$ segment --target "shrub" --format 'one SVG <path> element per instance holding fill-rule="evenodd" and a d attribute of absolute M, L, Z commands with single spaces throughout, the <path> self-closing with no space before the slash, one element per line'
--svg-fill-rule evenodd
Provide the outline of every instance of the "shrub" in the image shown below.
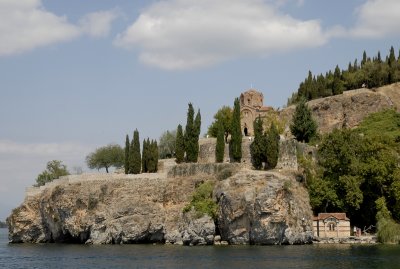
<path fill-rule="evenodd" d="M 215 219 L 217 214 L 217 210 L 218 206 L 212 197 L 214 186 L 214 182 L 208 181 L 199 185 L 195 190 L 192 196 L 190 203 L 183 208 L 183 213 L 189 212 L 192 208 L 196 213 L 196 217 L 200 218 L 201 217 L 206 214 Z"/>

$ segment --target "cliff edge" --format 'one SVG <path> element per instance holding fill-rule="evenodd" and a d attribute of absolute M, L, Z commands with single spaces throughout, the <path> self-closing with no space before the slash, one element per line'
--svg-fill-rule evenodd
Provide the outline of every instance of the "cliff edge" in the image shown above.
<path fill-rule="evenodd" d="M 145 174 L 137 175 L 98 174 L 66 177 L 39 189 L 30 190 L 21 206 L 15 209 L 7 220 L 9 227 L 9 239 L 11 243 L 30 242 L 37 243 L 52 242 L 106 244 L 147 243 L 167 243 L 191 245 L 213 244 L 218 240 L 226 241 L 232 244 L 297 244 L 310 243 L 312 239 L 312 215 L 307 192 L 290 174 L 284 175 L 277 172 L 255 171 L 229 164 L 183 164 L 175 167 L 174 173 Z M 215 183 L 213 197 L 219 207 L 216 220 L 206 215 L 200 216 L 192 211 L 183 214 L 183 206 L 187 205 L 199 183 L 212 179 Z M 221 174 L 228 169 L 231 171 L 226 179 L 221 179 Z M 210 165 L 216 166 L 210 170 Z"/>

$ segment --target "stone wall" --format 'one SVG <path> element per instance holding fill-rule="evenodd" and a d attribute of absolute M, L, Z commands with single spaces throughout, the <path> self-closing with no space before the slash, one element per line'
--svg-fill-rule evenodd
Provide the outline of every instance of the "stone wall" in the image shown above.
<path fill-rule="evenodd" d="M 298 166 L 297 161 L 297 152 L 296 148 L 298 144 L 296 140 L 292 139 L 285 139 L 281 136 L 280 145 L 280 152 L 277 166 L 276 169 L 282 169 L 297 170 Z M 199 156 L 198 163 L 215 163 L 215 156 L 216 138 L 205 138 L 199 140 Z M 251 160 L 250 147 L 252 141 L 252 137 L 244 137 L 242 141 L 242 165 L 248 168 L 252 168 Z M 225 144 L 224 162 L 230 162 L 229 153 L 229 145 Z"/>

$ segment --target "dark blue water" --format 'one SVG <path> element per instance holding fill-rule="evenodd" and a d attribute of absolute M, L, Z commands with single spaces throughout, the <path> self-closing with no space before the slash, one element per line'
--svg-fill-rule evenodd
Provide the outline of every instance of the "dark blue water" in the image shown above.
<path fill-rule="evenodd" d="M 37 269 L 70 268 L 94 268 L 98 269 L 125 268 L 257 268 L 335 268 L 343 269 L 354 268 L 400 268 L 400 246 L 387 246 L 377 245 L 373 246 L 329 245 L 285 246 L 217 246 L 194 247 L 151 245 L 103 245 L 99 246 L 87 245 L 37 244 L 7 244 L 7 229 L 0 229 L 0 269 L 21 268 Z"/>

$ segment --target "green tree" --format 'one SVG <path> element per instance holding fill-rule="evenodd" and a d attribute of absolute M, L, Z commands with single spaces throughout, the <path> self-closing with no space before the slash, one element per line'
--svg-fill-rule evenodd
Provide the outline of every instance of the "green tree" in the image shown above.
<path fill-rule="evenodd" d="M 303 98 L 297 105 L 293 116 L 292 123 L 290 126 L 291 133 L 295 136 L 298 141 L 304 142 L 308 143 L 312 138 L 316 136 L 317 132 L 317 125 L 314 119 L 312 118 L 311 111 L 308 107 L 305 100 Z"/>
<path fill-rule="evenodd" d="M 159 157 L 157 141 L 156 140 L 152 140 L 151 145 L 150 143 L 150 148 L 149 153 L 151 162 L 150 160 L 150 163 L 149 172 L 156 173 L 158 170 L 158 155 Z"/>
<path fill-rule="evenodd" d="M 199 138 L 201 131 L 201 118 L 200 109 L 199 109 L 196 115 L 194 122 L 194 131 L 192 139 L 193 139 L 193 160 L 191 161 L 196 162 L 198 161 L 199 147 Z"/>
<path fill-rule="evenodd" d="M 70 174 L 67 169 L 67 168 L 63 163 L 62 165 L 62 161 L 56 160 L 52 160 L 47 163 L 46 168 L 43 172 L 38 175 L 35 186 L 40 186 L 44 185 L 48 182 L 50 182 L 62 176 L 65 176 Z"/>
<path fill-rule="evenodd" d="M 161 159 L 174 157 L 173 156 L 175 155 L 176 137 L 176 130 L 170 131 L 166 130 L 161 136 L 159 140 L 158 148 L 159 152 L 159 156 Z"/>
<path fill-rule="evenodd" d="M 270 127 L 266 133 L 265 136 L 266 145 L 265 146 L 265 165 L 267 169 L 272 169 L 276 167 L 278 161 L 279 155 L 279 143 L 280 137 L 277 129 L 274 123 L 275 122 L 272 122 Z"/>
<path fill-rule="evenodd" d="M 179 124 L 177 128 L 176 142 L 175 151 L 176 163 L 182 163 L 184 160 L 185 153 L 184 138 L 183 133 L 182 126 Z"/>
<path fill-rule="evenodd" d="M 262 169 L 262 165 L 265 160 L 265 138 L 263 134 L 263 122 L 262 120 L 259 116 L 254 122 L 254 139 L 250 146 L 251 160 L 254 168 L 258 170 Z"/>
<path fill-rule="evenodd" d="M 231 126 L 231 138 L 230 142 L 229 147 L 230 154 L 233 162 L 241 162 L 242 154 L 242 147 L 241 149 L 242 141 L 242 135 L 240 121 L 240 105 L 239 98 L 235 98 L 233 112 Z"/>
<path fill-rule="evenodd" d="M 110 144 L 103 147 L 98 148 L 93 152 L 86 156 L 86 162 L 90 169 L 98 169 L 105 168 L 107 173 L 109 172 L 108 168 L 112 167 L 121 168 L 124 164 L 124 150 L 118 145 L 114 144 Z"/>
<path fill-rule="evenodd" d="M 150 171 L 148 170 L 149 154 L 149 144 L 148 140 L 150 139 L 144 139 L 143 141 L 142 148 L 143 146 L 142 153 L 142 173 L 146 173 Z"/>
<path fill-rule="evenodd" d="M 184 142 L 186 157 L 186 162 L 194 162 L 195 154 L 195 146 L 193 142 L 193 137 L 195 133 L 194 120 L 194 111 L 193 106 L 190 102 L 188 105 L 187 120 L 187 122 L 185 128 L 184 138 Z"/>
<path fill-rule="evenodd" d="M 124 168 L 125 174 L 129 174 L 129 158 L 130 144 L 129 137 L 130 136 L 126 135 L 125 147 L 125 151 Z"/>
<path fill-rule="evenodd" d="M 228 141 L 228 137 L 231 132 L 232 113 L 233 113 L 231 107 L 227 106 L 222 106 L 224 107 L 220 108 L 214 116 L 214 120 L 208 129 L 208 134 L 212 137 L 216 137 L 218 136 L 218 132 L 219 124 L 221 124 L 223 128 L 226 144 Z"/>
<path fill-rule="evenodd" d="M 141 166 L 142 168 L 141 162 L 140 143 L 139 138 L 139 134 L 138 130 L 135 130 L 133 135 L 132 148 L 131 163 L 132 166 L 130 167 L 132 168 L 131 173 L 134 174 L 139 174 L 141 171 Z"/>
<path fill-rule="evenodd" d="M 217 137 L 215 154 L 216 162 L 219 163 L 223 162 L 224 156 L 225 145 L 224 138 L 224 128 L 221 122 L 218 122 L 218 132 Z"/>

